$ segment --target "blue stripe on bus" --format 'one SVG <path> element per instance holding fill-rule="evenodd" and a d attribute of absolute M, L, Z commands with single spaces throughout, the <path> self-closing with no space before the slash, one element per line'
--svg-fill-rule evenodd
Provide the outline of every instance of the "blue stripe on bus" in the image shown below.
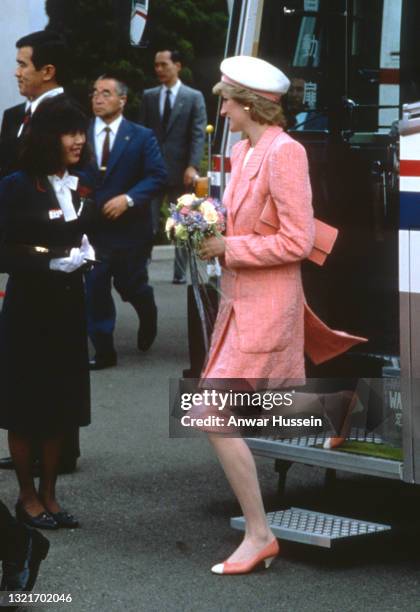
<path fill-rule="evenodd" d="M 412 192 L 400 192 L 400 229 L 420 229 L 420 193 Z"/>
<path fill-rule="evenodd" d="M 216 199 L 220 199 L 220 186 L 211 184 L 210 189 L 210 193 L 211 197 Z"/>

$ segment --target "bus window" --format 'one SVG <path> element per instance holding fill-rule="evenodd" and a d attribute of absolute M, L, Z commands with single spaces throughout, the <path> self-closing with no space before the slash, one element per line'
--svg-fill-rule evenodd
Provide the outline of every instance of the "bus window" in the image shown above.
<path fill-rule="evenodd" d="M 367 2 L 360 0 L 265 0 L 263 10 L 258 50 L 259 56 L 278 65 L 293 79 L 299 79 L 298 87 L 304 84 L 303 106 L 306 111 L 323 115 L 324 121 L 305 124 L 300 121 L 291 121 L 296 124 L 302 123 L 301 129 L 316 130 L 329 128 L 333 131 L 378 131 L 378 122 L 381 40 L 383 25 L 383 0 L 374 0 Z"/>

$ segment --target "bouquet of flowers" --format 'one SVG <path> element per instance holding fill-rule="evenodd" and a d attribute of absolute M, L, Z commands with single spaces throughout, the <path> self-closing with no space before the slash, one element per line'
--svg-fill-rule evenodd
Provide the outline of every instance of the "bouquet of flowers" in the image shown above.
<path fill-rule="evenodd" d="M 169 208 L 170 212 L 165 228 L 168 238 L 173 240 L 180 246 L 184 245 L 188 248 L 190 263 L 191 281 L 198 312 L 200 318 L 203 334 L 204 346 L 207 353 L 209 349 L 209 321 L 214 319 L 216 313 L 212 313 L 213 306 L 207 296 L 205 282 L 200 276 L 197 258 L 197 252 L 203 239 L 210 236 L 220 236 L 225 229 L 226 210 L 218 200 L 211 198 L 200 198 L 192 194 L 185 194 L 178 198 L 176 203 L 171 203 Z M 212 277 L 220 276 L 220 266 L 216 258 L 207 264 L 207 276 Z"/>
<path fill-rule="evenodd" d="M 209 198 L 199 198 L 193 194 L 185 194 L 178 198 L 176 203 L 171 203 L 169 207 L 170 214 L 167 220 L 165 229 L 169 239 L 173 240 L 180 245 L 185 245 L 194 251 L 198 250 L 203 238 L 213 235 L 220 236 L 225 229 L 225 217 L 226 213 L 225 209 L 217 199 Z"/>

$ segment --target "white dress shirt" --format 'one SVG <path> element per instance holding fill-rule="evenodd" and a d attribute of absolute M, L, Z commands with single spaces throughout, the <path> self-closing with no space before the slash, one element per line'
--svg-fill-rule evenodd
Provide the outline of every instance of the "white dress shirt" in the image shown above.
<path fill-rule="evenodd" d="M 103 147 L 104 142 L 106 135 L 105 128 L 110 128 L 109 137 L 110 135 L 110 150 L 111 152 L 115 139 L 116 135 L 121 123 L 123 116 L 121 115 L 110 124 L 105 123 L 100 117 L 96 117 L 94 127 L 95 151 L 96 159 L 99 168 L 101 166 Z"/>
<path fill-rule="evenodd" d="M 170 103 L 171 109 L 173 108 L 176 98 L 182 83 L 179 79 L 172 87 L 168 88 L 166 86 L 162 86 L 160 92 L 159 102 L 159 106 L 160 116 L 162 117 L 164 112 L 164 108 L 166 99 L 166 91 L 169 89 L 171 92 L 170 99 Z"/>
<path fill-rule="evenodd" d="M 243 166 L 242 167 L 244 168 L 248 162 L 253 152 L 255 147 L 250 147 L 246 154 L 243 162 Z"/>
<path fill-rule="evenodd" d="M 70 175 L 66 170 L 62 178 L 57 175 L 48 176 L 48 179 L 53 188 L 64 217 L 65 221 L 72 221 L 77 219 L 77 215 L 73 203 L 71 190 L 76 190 L 78 185 L 78 177 Z"/>
<path fill-rule="evenodd" d="M 39 105 L 44 99 L 58 95 L 63 94 L 64 90 L 61 86 L 53 89 L 49 90 L 34 100 L 32 101 L 27 100 L 25 108 L 26 113 L 30 107 L 31 110 L 31 115 L 33 115 Z M 22 131 L 24 126 L 22 122 L 17 134 L 17 137 L 20 137 Z"/>

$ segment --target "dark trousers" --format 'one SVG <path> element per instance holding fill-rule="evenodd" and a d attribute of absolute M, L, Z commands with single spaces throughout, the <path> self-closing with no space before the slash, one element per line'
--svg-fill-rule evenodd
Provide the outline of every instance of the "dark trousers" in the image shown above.
<path fill-rule="evenodd" d="M 18 561 L 25 558 L 28 542 L 28 531 L 26 527 L 16 521 L 4 504 L 0 500 L 0 560 L 16 560 Z"/>
<path fill-rule="evenodd" d="M 112 281 L 123 301 L 131 303 L 140 317 L 141 311 L 154 307 L 154 296 L 152 287 L 148 283 L 148 272 L 147 268 L 151 250 L 151 241 L 144 241 L 141 245 L 120 249 L 104 249 L 95 245 L 96 258 L 102 263 L 96 264 L 86 275 L 86 287 L 88 332 L 97 352 L 102 353 L 113 350 L 113 333 L 116 321 L 116 310 L 111 291 Z"/>

